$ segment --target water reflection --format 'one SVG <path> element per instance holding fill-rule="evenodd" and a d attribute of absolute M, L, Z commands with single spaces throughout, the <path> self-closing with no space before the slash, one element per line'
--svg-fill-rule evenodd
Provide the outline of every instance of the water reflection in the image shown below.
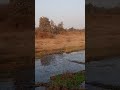
<path fill-rule="evenodd" d="M 35 62 L 35 81 L 38 82 L 48 82 L 50 79 L 50 77 L 55 75 L 60 74 L 67 72 L 77 72 L 83 70 L 85 70 L 85 66 L 84 64 L 80 64 L 72 62 L 69 61 L 74 61 L 85 62 L 85 51 L 81 51 L 79 52 L 75 52 L 67 54 L 66 53 L 62 54 L 55 54 L 46 56 L 40 59 L 36 59 Z"/>
<path fill-rule="evenodd" d="M 54 61 L 55 58 L 54 55 L 49 55 L 47 56 L 46 56 L 40 59 L 40 61 L 41 65 L 46 66 L 50 65 L 50 63 Z"/>

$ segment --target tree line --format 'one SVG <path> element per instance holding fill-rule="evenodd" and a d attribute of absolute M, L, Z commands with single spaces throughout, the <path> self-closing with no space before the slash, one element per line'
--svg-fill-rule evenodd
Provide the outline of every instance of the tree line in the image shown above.
<path fill-rule="evenodd" d="M 42 32 L 48 32 L 54 34 L 58 34 L 62 32 L 71 31 L 79 30 L 80 29 L 76 29 L 72 27 L 68 29 L 66 28 L 64 28 L 64 26 L 63 22 L 58 23 L 60 24 L 55 24 L 53 20 L 49 20 L 49 18 L 45 17 L 40 17 L 39 23 L 39 27 L 35 29 Z"/>

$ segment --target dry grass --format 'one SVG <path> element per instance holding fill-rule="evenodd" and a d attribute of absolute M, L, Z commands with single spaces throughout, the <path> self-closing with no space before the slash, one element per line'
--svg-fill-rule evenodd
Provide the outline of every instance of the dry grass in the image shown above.
<path fill-rule="evenodd" d="M 75 31 L 77 32 L 68 32 L 60 34 L 55 35 L 53 38 L 45 38 L 37 37 L 35 40 L 35 45 L 36 55 L 38 56 L 46 54 L 58 53 L 62 52 L 66 52 L 77 51 L 85 48 L 85 33 L 83 32 L 79 32 Z"/>

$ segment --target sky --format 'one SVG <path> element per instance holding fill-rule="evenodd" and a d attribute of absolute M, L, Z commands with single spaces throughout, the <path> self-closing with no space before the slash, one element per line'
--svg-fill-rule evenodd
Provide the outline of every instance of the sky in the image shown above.
<path fill-rule="evenodd" d="M 48 17 L 49 19 L 54 21 L 57 24 L 61 22 L 61 20 L 64 24 L 65 29 L 66 28 L 75 27 L 73 28 L 78 28 L 82 29 L 85 28 L 85 0 L 35 0 L 35 21 L 36 25 L 35 25 L 36 27 L 39 26 L 39 18 L 42 16 Z"/>

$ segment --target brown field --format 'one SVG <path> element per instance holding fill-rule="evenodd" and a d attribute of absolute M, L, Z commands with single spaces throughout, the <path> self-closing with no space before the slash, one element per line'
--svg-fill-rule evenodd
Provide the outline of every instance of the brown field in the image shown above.
<path fill-rule="evenodd" d="M 120 17 L 119 17 L 120 15 L 114 14 L 109 15 L 109 14 L 101 14 L 96 15 L 92 15 L 86 16 L 86 21 L 87 19 L 86 26 L 86 37 L 90 37 L 88 38 L 86 38 L 86 60 L 89 61 L 94 60 L 98 60 L 104 58 L 117 56 L 118 55 L 119 57 L 120 53 L 120 25 L 119 27 L 120 21 Z"/>
<path fill-rule="evenodd" d="M 35 43 L 35 47 L 36 55 L 39 56 L 43 55 L 56 53 L 67 52 L 77 51 L 81 50 L 85 48 L 85 34 L 84 32 L 80 32 L 77 31 L 73 32 L 66 32 L 52 36 L 47 38 L 47 37 L 44 38 L 39 36 L 41 36 L 40 34 L 37 38 L 36 36 Z"/>

